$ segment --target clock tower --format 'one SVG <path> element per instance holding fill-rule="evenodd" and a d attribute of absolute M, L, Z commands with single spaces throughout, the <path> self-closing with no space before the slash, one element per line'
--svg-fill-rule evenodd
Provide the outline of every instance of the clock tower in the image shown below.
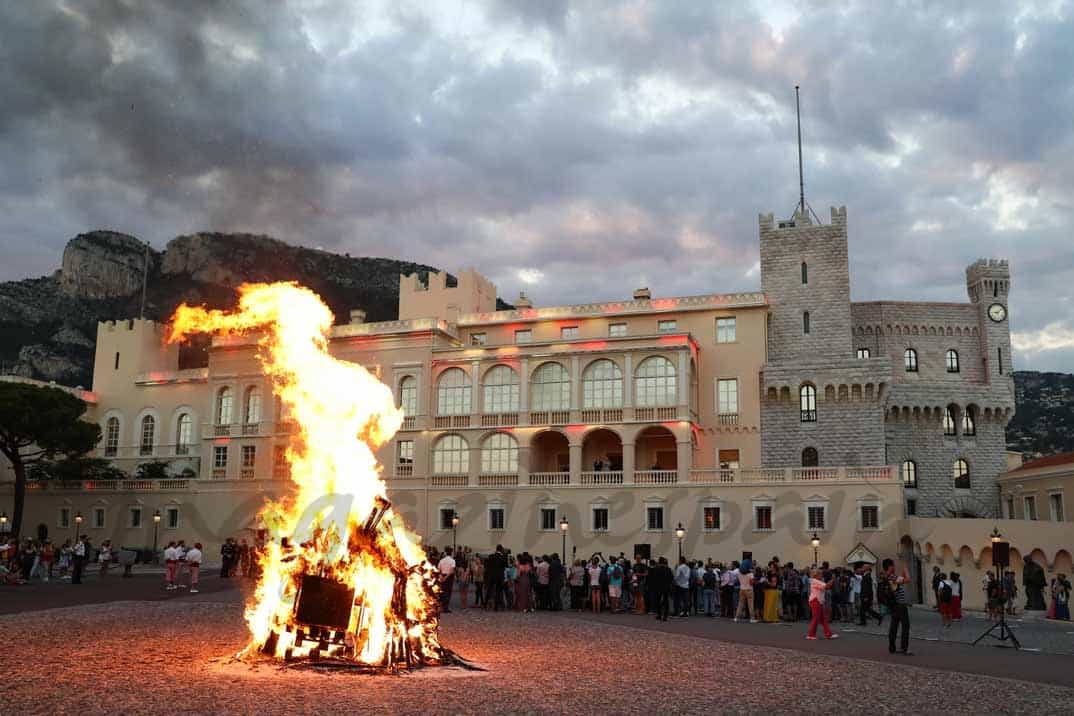
<path fill-rule="evenodd" d="M 1008 302 L 1010 277 L 1008 261 L 1001 259 L 980 259 L 966 268 L 967 289 L 971 303 L 977 307 L 980 344 L 987 383 L 999 385 L 1012 385 L 1012 368 Z"/>

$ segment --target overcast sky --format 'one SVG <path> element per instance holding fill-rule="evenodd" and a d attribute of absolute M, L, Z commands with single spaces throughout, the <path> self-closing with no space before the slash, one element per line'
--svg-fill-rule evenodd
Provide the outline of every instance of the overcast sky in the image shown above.
<path fill-rule="evenodd" d="M 302 0 L 298 2 L 33 1 L 0 3 L 0 281 L 42 275 L 58 267 L 65 242 L 79 232 L 102 227 L 132 233 L 160 248 L 175 235 L 201 230 L 264 232 L 297 244 L 360 255 L 399 257 L 450 269 L 474 266 L 493 279 L 508 302 L 524 289 L 537 305 L 623 298 L 644 284 L 661 296 L 758 289 L 757 214 L 790 215 L 798 197 L 793 87 L 802 84 L 806 198 L 826 222 L 830 205 L 847 205 L 854 299 L 966 300 L 963 268 L 979 256 L 1010 257 L 1012 268 L 1011 316 L 1018 368 L 1074 371 L 1074 5 L 1065 2 L 865 3 L 570 2 L 561 0 L 419 3 Z"/>

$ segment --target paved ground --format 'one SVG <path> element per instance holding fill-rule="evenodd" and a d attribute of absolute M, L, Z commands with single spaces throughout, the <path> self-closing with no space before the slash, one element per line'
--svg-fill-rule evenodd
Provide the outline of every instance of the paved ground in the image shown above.
<path fill-rule="evenodd" d="M 457 610 L 443 618 L 443 643 L 488 668 L 483 674 L 440 669 L 405 677 L 312 674 L 225 663 L 247 640 L 241 613 L 242 592 L 234 583 L 207 576 L 202 594 L 160 592 L 158 575 L 138 578 L 77 586 L 62 584 L 0 589 L 0 630 L 13 654 L 43 673 L 63 674 L 59 688 L 43 688 L 38 681 L 17 679 L 0 682 L 0 701 L 13 713 L 307 713 L 311 712 L 460 713 L 518 712 L 527 713 L 773 713 L 831 713 L 830 703 L 817 695 L 827 693 L 864 694 L 839 706 L 840 713 L 934 713 L 941 702 L 946 713 L 1071 713 L 1074 687 L 1074 657 L 979 647 L 949 642 L 914 641 L 915 657 L 888 656 L 883 638 L 845 629 L 840 640 L 806 642 L 803 625 L 736 624 L 717 619 L 693 618 L 662 623 L 649 618 L 623 615 L 489 613 Z M 73 595 L 99 602 L 49 610 Z M 1003 693 L 999 707 L 987 695 Z"/>
<path fill-rule="evenodd" d="M 837 656 L 843 642 L 817 642 L 808 658 L 795 651 L 610 624 L 605 620 L 542 614 L 465 612 L 448 615 L 442 630 L 443 643 L 489 669 L 482 673 L 435 669 L 410 677 L 307 673 L 266 666 L 255 669 L 221 660 L 244 645 L 246 635 L 238 603 L 180 600 L 164 602 L 118 602 L 2 616 L 0 627 L 23 661 L 42 673 L 63 674 L 55 689 L 34 680 L 5 680 L 0 687 L 0 699 L 12 713 L 267 714 L 380 712 L 396 714 L 485 713 L 831 713 L 830 703 L 822 694 L 856 692 L 865 696 L 840 706 L 840 713 L 933 713 L 941 702 L 946 713 L 978 713 L 987 694 L 1004 693 L 1002 706 L 986 708 L 990 713 L 1070 713 L 1074 689 L 918 668 L 904 662 L 885 664 Z"/>

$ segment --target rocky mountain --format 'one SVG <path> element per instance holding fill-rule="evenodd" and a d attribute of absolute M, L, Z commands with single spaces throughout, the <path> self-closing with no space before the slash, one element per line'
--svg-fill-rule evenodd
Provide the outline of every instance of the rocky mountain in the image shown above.
<path fill-rule="evenodd" d="M 1008 449 L 1025 452 L 1029 457 L 1074 451 L 1074 375 L 1063 373 L 1027 371 L 1015 371 L 1014 376 L 1017 412 L 1007 428 Z"/>
<path fill-rule="evenodd" d="M 146 318 L 165 320 L 181 301 L 224 308 L 235 304 L 234 288 L 245 281 L 296 280 L 318 292 L 335 312 L 338 323 L 347 321 L 350 308 L 364 309 L 370 322 L 397 318 L 399 273 L 418 273 L 424 281 L 433 267 L 391 259 L 358 257 L 294 246 L 266 236 L 243 234 L 201 233 L 171 239 L 163 252 L 156 252 L 133 236 L 109 231 L 94 231 L 74 237 L 65 248 L 61 268 L 51 276 L 0 283 L 0 333 L 6 340 L 0 343 L 0 371 L 66 384 L 90 386 L 97 321 L 139 316 L 145 264 L 149 266 L 146 284 Z"/>

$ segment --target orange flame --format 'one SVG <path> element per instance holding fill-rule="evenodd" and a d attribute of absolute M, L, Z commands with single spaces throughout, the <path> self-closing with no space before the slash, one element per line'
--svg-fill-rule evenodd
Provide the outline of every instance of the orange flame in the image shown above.
<path fill-rule="evenodd" d="M 395 406 L 391 390 L 361 366 L 334 358 L 327 351 L 332 312 L 315 293 L 294 283 L 241 285 L 238 311 L 230 312 L 180 305 L 173 316 L 169 342 L 179 341 L 193 333 L 258 334 L 258 360 L 298 431 L 286 453 L 295 489 L 279 502 L 268 502 L 259 514 L 271 533 L 287 539 L 269 541 L 261 557 L 261 576 L 245 616 L 253 638 L 243 654 L 252 654 L 267 647 L 277 656 L 304 656 L 310 649 L 295 642 L 293 618 L 302 575 L 315 574 L 353 587 L 355 595 L 347 637 L 348 656 L 363 663 L 389 665 L 398 661 L 402 643 L 421 661 L 436 661 L 442 652 L 436 637 L 437 619 L 433 568 L 426 560 L 419 538 L 407 530 L 401 517 L 389 508 L 373 536 L 361 534 L 362 525 L 387 495 L 373 450 L 391 439 L 403 422 L 403 411 Z M 399 574 L 405 574 L 405 620 L 398 613 L 398 597 L 393 605 Z"/>

